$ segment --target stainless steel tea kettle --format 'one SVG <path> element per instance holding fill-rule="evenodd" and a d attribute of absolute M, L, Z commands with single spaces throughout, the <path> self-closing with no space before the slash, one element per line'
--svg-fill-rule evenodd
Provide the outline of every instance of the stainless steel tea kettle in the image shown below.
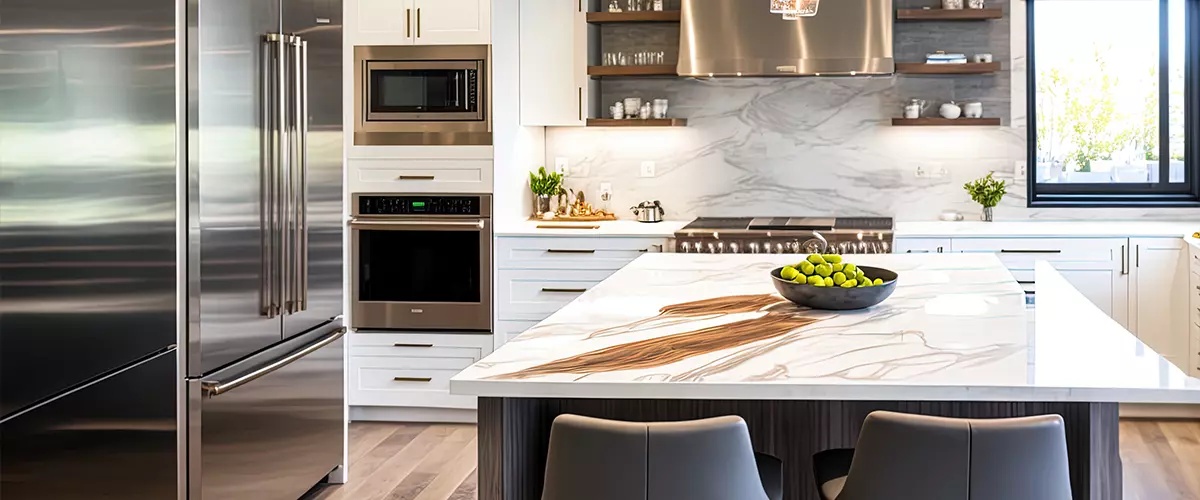
<path fill-rule="evenodd" d="M 663 221 L 665 212 L 659 201 L 645 201 L 634 207 L 631 207 L 631 210 L 639 222 L 650 223 L 655 223 Z"/>

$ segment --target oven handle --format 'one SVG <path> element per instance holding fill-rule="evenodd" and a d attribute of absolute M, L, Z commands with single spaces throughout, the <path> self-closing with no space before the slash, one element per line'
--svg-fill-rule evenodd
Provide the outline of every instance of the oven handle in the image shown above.
<path fill-rule="evenodd" d="M 422 228 L 426 229 L 439 228 L 453 229 L 470 228 L 482 230 L 486 225 L 486 220 L 480 219 L 473 221 L 402 221 L 390 220 L 386 221 L 364 220 L 350 220 L 350 227 L 357 229 L 394 229 L 401 230 L 407 228 Z"/>

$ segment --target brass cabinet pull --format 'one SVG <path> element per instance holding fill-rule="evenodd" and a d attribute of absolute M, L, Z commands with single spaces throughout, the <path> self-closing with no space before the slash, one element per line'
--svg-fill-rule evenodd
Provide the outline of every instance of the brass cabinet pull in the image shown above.
<path fill-rule="evenodd" d="M 1022 254 L 1060 254 L 1063 252 L 1060 250 L 1024 250 L 1018 249 L 1014 250 L 1008 249 L 1002 249 L 999 253 Z"/>
<path fill-rule="evenodd" d="M 412 9 L 406 9 L 406 38 L 412 38 Z"/>
<path fill-rule="evenodd" d="M 421 37 L 421 10 L 419 7 L 417 10 L 417 21 L 416 25 L 417 29 L 417 38 Z"/>
<path fill-rule="evenodd" d="M 587 250 L 565 249 L 550 249 L 546 250 L 547 253 L 570 254 L 592 254 L 596 253 L 596 250 Z"/>
<path fill-rule="evenodd" d="M 394 377 L 393 381 L 402 382 L 431 382 L 433 378 L 429 377 Z"/>
<path fill-rule="evenodd" d="M 419 180 L 430 181 L 435 180 L 436 177 L 433 175 L 400 175 L 397 180 L 404 180 L 415 181 Z"/>
<path fill-rule="evenodd" d="M 542 288 L 541 291 L 548 293 L 583 293 L 588 290 L 585 288 Z"/>
<path fill-rule="evenodd" d="M 578 229 L 585 230 L 600 229 L 600 226 L 596 225 L 590 226 L 580 226 L 570 225 L 566 226 L 556 225 L 538 225 L 537 228 L 540 229 Z"/>
<path fill-rule="evenodd" d="M 393 347 L 402 347 L 425 348 L 431 348 L 435 346 L 432 344 L 425 344 L 403 343 L 395 343 Z"/>
<path fill-rule="evenodd" d="M 579 100 L 578 98 L 579 103 L 578 108 L 579 106 L 579 120 L 581 121 L 584 119 L 583 114 L 583 91 L 582 87 L 578 87 Z"/>

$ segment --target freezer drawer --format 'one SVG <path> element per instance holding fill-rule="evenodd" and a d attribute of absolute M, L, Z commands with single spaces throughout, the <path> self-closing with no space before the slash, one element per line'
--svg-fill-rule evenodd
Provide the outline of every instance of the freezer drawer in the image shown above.
<path fill-rule="evenodd" d="M 9 500 L 157 500 L 175 498 L 177 485 L 176 351 L 172 349 L 0 423 L 0 499 Z"/>
<path fill-rule="evenodd" d="M 344 328 L 337 325 L 299 336 L 294 340 L 199 380 L 190 380 L 188 384 L 188 408 L 189 500 L 296 500 L 342 462 L 345 423 L 344 414 Z"/>

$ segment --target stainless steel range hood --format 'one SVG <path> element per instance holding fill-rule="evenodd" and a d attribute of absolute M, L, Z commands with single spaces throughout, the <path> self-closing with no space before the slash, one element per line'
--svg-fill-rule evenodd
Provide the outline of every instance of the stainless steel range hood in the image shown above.
<path fill-rule="evenodd" d="M 785 21 L 780 14 L 770 14 L 768 0 L 682 0 L 681 46 L 678 73 L 683 76 L 706 77 L 753 76 L 857 76 L 890 74 L 894 72 L 892 12 L 892 0 L 825 0 L 821 2 L 816 16 Z"/>

